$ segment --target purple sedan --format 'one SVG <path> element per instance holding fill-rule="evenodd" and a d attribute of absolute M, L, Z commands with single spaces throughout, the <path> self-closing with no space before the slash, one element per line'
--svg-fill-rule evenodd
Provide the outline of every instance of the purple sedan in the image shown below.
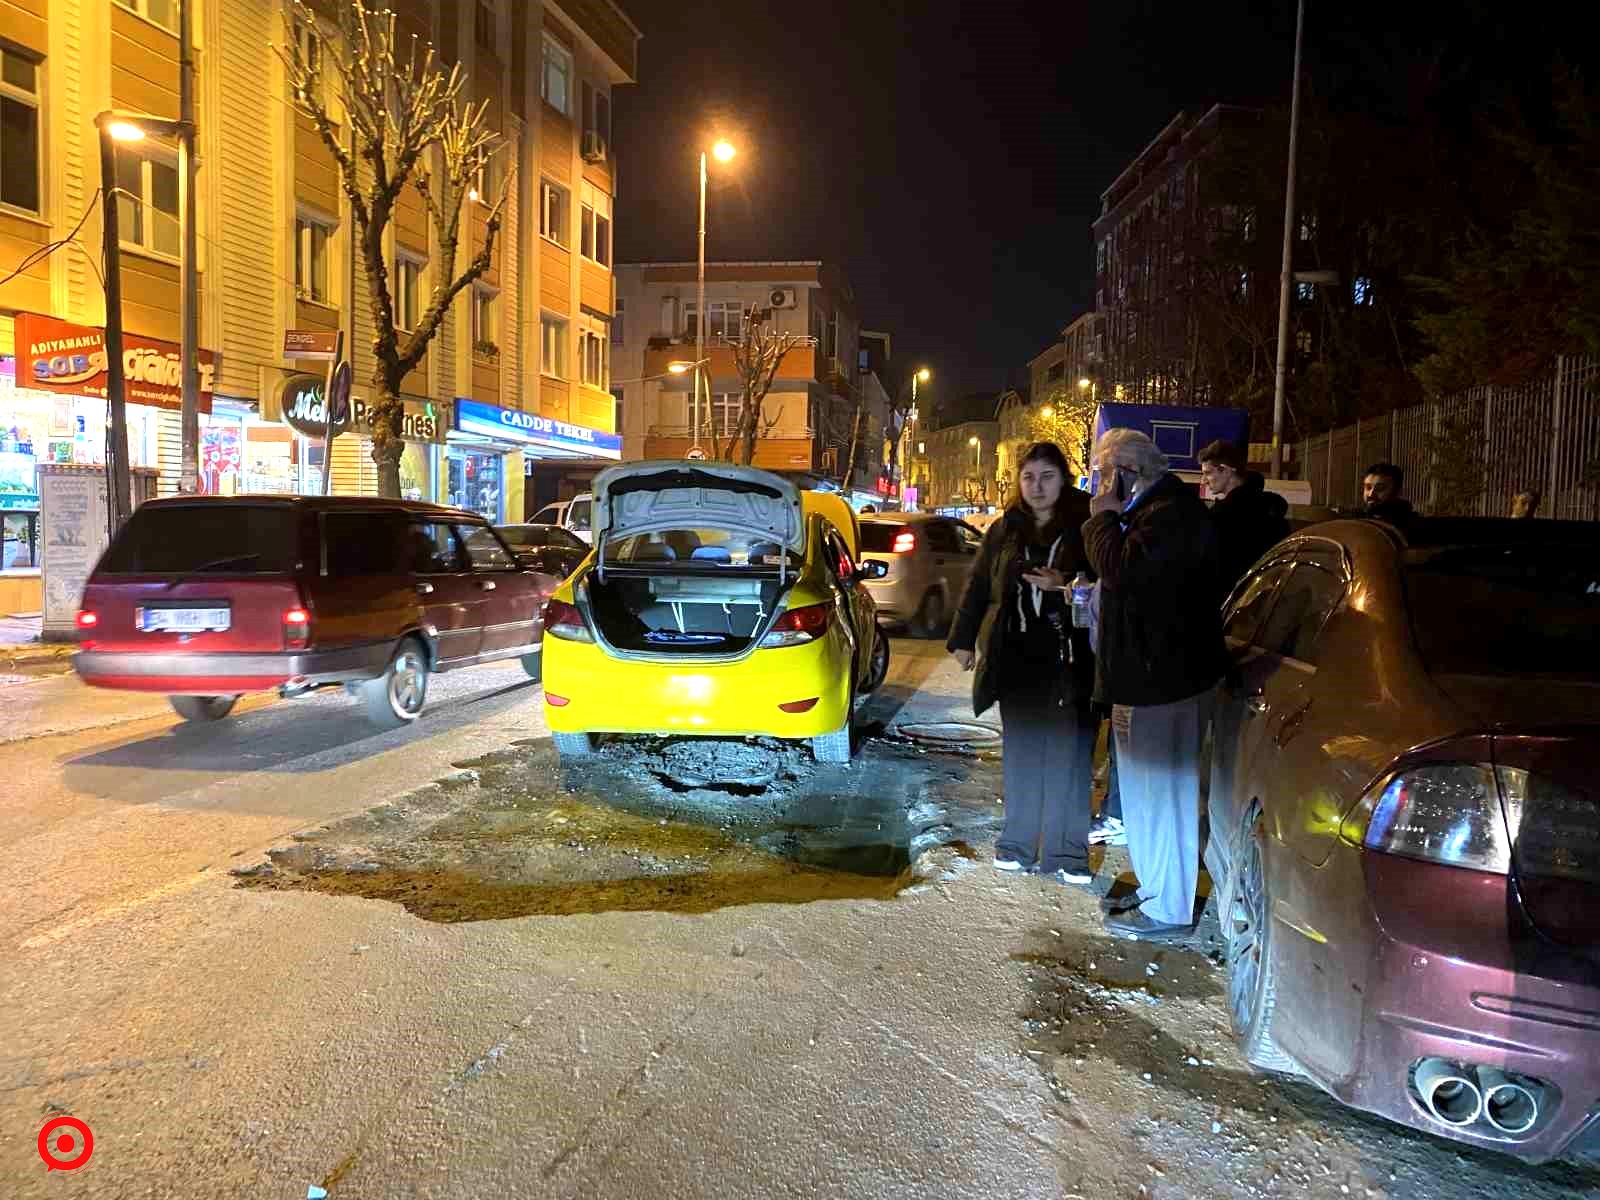
<path fill-rule="evenodd" d="M 1221 692 L 1214 740 L 1207 854 L 1228 947 L 1229 996 L 1235 1035 L 1254 1066 L 1303 1075 L 1347 1104 L 1441 1135 L 1537 1161 L 1600 1147 L 1600 525 L 1570 521 L 1419 520 L 1403 533 L 1376 521 L 1342 520 L 1309 527 L 1274 547 L 1238 584 L 1224 611 L 1233 669 Z"/>

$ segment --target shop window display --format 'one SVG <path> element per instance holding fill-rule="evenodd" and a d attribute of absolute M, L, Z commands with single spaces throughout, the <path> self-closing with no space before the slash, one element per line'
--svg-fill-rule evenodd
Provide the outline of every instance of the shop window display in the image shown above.
<path fill-rule="evenodd" d="M 462 450 L 451 450 L 449 457 L 449 503 L 454 506 L 480 513 L 492 522 L 499 523 L 502 498 L 502 457 L 497 454 L 476 453 Z"/>

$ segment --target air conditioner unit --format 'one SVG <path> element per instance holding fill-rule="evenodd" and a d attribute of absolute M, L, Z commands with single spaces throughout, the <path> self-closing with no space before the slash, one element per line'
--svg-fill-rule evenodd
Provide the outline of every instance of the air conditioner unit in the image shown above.
<path fill-rule="evenodd" d="M 608 146 L 605 138 L 596 129 L 583 132 L 581 148 L 582 157 L 588 162 L 602 162 L 608 158 Z"/>
<path fill-rule="evenodd" d="M 768 307 L 775 309 L 796 307 L 797 301 L 796 290 L 792 288 L 772 288 L 769 294 L 768 301 Z"/>

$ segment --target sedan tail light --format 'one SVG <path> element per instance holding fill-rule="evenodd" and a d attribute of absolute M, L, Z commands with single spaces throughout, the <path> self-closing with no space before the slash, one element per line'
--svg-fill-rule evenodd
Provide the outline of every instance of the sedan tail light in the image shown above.
<path fill-rule="evenodd" d="M 760 643 L 763 648 L 785 647 L 807 643 L 823 635 L 826 630 L 833 611 L 831 603 L 822 603 L 788 610 L 781 615 Z"/>
<path fill-rule="evenodd" d="M 903 530 L 894 536 L 891 552 L 896 554 L 909 553 L 916 549 L 917 541 L 915 533 L 910 530 Z"/>
<path fill-rule="evenodd" d="M 552 598 L 546 602 L 544 609 L 544 630 L 547 635 L 568 641 L 592 643 L 594 638 L 581 612 L 575 605 Z"/>
<path fill-rule="evenodd" d="M 282 614 L 282 622 L 285 644 L 287 649 L 305 649 L 310 643 L 310 613 L 302 607 L 295 607 L 287 610 Z"/>
<path fill-rule="evenodd" d="M 1519 768 L 1482 763 L 1435 762 L 1404 768 L 1376 783 L 1340 825 L 1343 840 L 1377 852 L 1508 875 L 1514 853 L 1519 872 L 1600 883 L 1600 804 L 1548 778 Z"/>

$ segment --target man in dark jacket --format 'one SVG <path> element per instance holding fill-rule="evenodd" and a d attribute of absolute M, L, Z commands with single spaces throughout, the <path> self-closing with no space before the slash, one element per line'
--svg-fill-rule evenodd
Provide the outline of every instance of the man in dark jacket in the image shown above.
<path fill-rule="evenodd" d="M 1215 501 L 1210 513 L 1217 532 L 1223 588 L 1230 591 L 1252 564 L 1273 545 L 1288 536 L 1287 503 L 1282 496 L 1267 491 L 1262 474 L 1248 470 L 1246 454 L 1235 444 L 1218 440 L 1203 448 L 1198 455 L 1202 478 Z"/>
<path fill-rule="evenodd" d="M 1199 831 L 1200 759 L 1215 688 L 1226 664 L 1220 611 L 1221 585 L 1217 536 L 1209 513 L 1193 489 L 1167 470 L 1165 456 L 1144 433 L 1115 428 L 1101 436 L 1094 459 L 1102 481 L 1083 531 L 1086 553 L 1101 582 L 1096 699 L 1111 704 L 1129 853 L 1140 882 L 1137 907 L 1106 917 L 1108 930 L 1125 937 L 1163 937 L 1191 929 L 1200 858 Z"/>

